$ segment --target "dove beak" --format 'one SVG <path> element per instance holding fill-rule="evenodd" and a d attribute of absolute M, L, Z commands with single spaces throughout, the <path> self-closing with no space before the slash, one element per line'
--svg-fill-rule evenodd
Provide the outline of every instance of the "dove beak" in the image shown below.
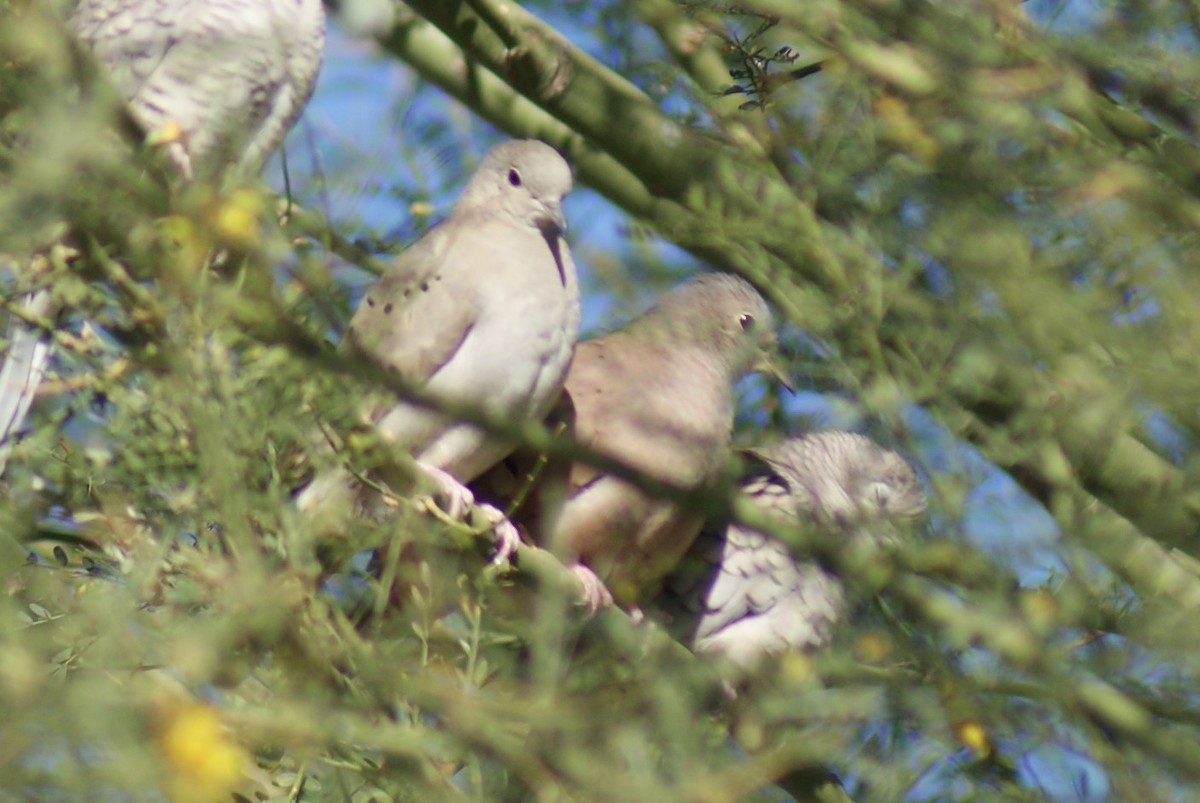
<path fill-rule="evenodd" d="M 541 213 L 538 217 L 538 226 L 545 235 L 565 236 L 568 228 L 564 212 L 560 203 L 542 204 Z"/>
<path fill-rule="evenodd" d="M 755 371 L 771 377 L 791 393 L 795 393 L 794 385 L 786 373 L 777 365 L 772 360 L 770 354 L 762 353 L 754 367 Z"/>

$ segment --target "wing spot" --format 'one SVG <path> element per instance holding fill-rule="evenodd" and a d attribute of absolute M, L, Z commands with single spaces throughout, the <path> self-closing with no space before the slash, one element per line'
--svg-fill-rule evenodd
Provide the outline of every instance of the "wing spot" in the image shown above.
<path fill-rule="evenodd" d="M 394 308 L 393 304 L 389 302 L 383 306 L 383 311 L 385 315 L 391 314 Z"/>
<path fill-rule="evenodd" d="M 429 288 L 429 283 L 426 281 L 422 281 L 420 285 L 421 292 L 428 292 Z"/>
<path fill-rule="evenodd" d="M 375 305 L 375 300 L 369 296 L 366 296 L 366 302 L 367 306 L 373 308 Z"/>

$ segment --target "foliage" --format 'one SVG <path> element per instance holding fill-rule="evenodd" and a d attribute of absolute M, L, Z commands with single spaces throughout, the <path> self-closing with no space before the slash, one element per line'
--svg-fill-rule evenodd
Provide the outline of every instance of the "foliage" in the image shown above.
<path fill-rule="evenodd" d="M 1200 180 L 1194 108 L 1200 19 L 1191 3 L 1097 4 L 1091 11 L 1008 0 L 855 0 L 529 4 L 545 20 L 499 0 L 413 0 L 379 39 L 380 51 L 404 65 L 390 122 L 405 133 L 397 152 L 375 157 L 407 182 L 372 179 L 373 201 L 412 213 L 382 233 L 334 208 L 356 180 L 350 144 L 308 153 L 288 206 L 257 186 L 170 187 L 158 153 L 132 136 L 118 101 L 39 1 L 0 2 L 0 251 L 15 276 L 11 293 L 48 285 L 71 312 L 52 329 L 59 355 L 30 431 L 15 449 L 6 476 L 0 628 L 0 794 L 14 799 L 331 800 L 778 800 L 777 780 L 802 799 L 833 796 L 822 767 L 834 768 L 854 799 L 1189 799 L 1200 780 L 1197 530 L 1196 437 L 1200 299 L 1195 262 Z M 929 538 L 913 538 L 893 557 L 861 561 L 802 533 L 783 534 L 844 573 L 864 610 L 828 651 L 780 659 L 730 697 L 718 671 L 651 627 L 614 611 L 585 622 L 560 566 L 541 550 L 523 549 L 515 571 L 486 568 L 486 538 L 411 505 L 387 523 L 349 522 L 336 533 L 313 532 L 290 507 L 291 489 L 329 456 L 313 433 L 327 431 L 357 465 L 380 459 L 380 445 L 355 430 L 355 398 L 381 380 L 333 355 L 355 292 L 390 249 L 424 227 L 478 153 L 478 132 L 464 108 L 510 135 L 542 137 L 571 157 L 580 179 L 630 216 L 629 231 L 653 231 L 704 261 L 755 280 L 789 323 L 791 374 L 851 405 L 880 434 L 922 456 L 935 499 Z M 625 299 L 680 273 L 680 257 L 636 237 L 576 248 L 594 294 Z M 1051 517 L 1061 535 L 1055 564 L 1031 582 L 995 547 L 1025 539 L 1032 509 Z M 767 398 L 742 412 L 739 439 L 755 443 L 805 424 L 793 403 Z M 993 510 L 982 525 L 967 515 L 991 466 L 1020 483 L 1024 518 Z M 517 434 L 545 447 L 549 434 L 521 424 Z"/>

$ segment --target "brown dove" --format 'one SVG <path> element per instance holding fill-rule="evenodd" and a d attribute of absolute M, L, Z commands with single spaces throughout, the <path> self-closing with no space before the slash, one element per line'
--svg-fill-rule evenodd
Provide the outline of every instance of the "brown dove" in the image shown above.
<path fill-rule="evenodd" d="M 618 330 L 580 344 L 566 381 L 566 392 L 574 412 L 573 435 L 578 442 L 659 480 L 686 489 L 718 481 L 726 466 L 734 410 L 733 383 L 752 370 L 774 370 L 768 359 L 776 347 L 772 314 L 758 292 L 741 278 L 725 273 L 707 273 L 694 278 L 666 294 L 650 310 Z M 666 574 L 695 538 L 702 524 L 702 514 L 649 494 L 627 482 L 580 461 L 569 467 L 561 506 L 532 527 L 535 538 L 554 550 L 580 578 L 590 610 L 614 600 L 631 605 Z"/>

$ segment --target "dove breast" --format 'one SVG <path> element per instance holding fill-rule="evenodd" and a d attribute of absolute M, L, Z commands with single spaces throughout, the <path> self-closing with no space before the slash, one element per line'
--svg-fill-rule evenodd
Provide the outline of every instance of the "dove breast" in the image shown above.
<path fill-rule="evenodd" d="M 618 330 L 580 344 L 565 385 L 574 413 L 574 436 L 579 443 L 620 460 L 652 478 L 684 489 L 716 481 L 728 457 L 734 407 L 733 384 L 756 367 L 775 346 L 773 319 L 765 301 L 751 285 L 733 274 L 707 273 L 693 278 L 664 295 L 653 307 Z M 687 549 L 701 527 L 704 513 L 640 490 L 636 485 L 578 461 L 570 468 L 562 509 L 548 516 L 537 537 L 569 563 L 589 569 L 623 605 L 648 594 Z"/>
<path fill-rule="evenodd" d="M 432 396 L 507 417 L 542 419 L 557 401 L 574 352 L 580 317 L 579 291 L 574 264 L 565 240 L 561 201 L 572 185 L 568 164 L 550 146 L 531 140 L 515 140 L 495 147 L 480 165 L 448 218 L 407 249 L 364 298 L 352 319 L 347 339 L 350 346 L 395 375 Z M 465 483 L 510 453 L 515 445 L 464 421 L 390 397 L 369 414 L 382 434 L 409 449 L 418 461 L 444 471 Z"/>

